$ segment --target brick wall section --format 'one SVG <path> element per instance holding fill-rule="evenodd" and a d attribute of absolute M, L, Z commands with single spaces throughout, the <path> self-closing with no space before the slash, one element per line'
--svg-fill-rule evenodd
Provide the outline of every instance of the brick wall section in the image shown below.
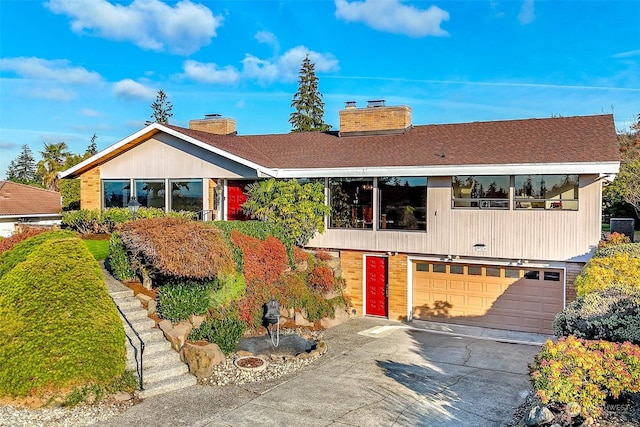
<path fill-rule="evenodd" d="M 80 185 L 81 209 L 86 209 L 90 210 L 101 209 L 101 192 L 100 171 L 100 167 L 98 166 L 84 173 L 80 177 Z"/>
<path fill-rule="evenodd" d="M 345 280 L 345 289 L 344 294 L 350 300 L 351 308 L 356 310 L 356 315 L 360 316 L 364 314 L 363 305 L 363 253 L 355 251 L 340 251 L 340 264 L 342 272 L 342 276 Z"/>
<path fill-rule="evenodd" d="M 585 264 L 583 263 L 566 263 L 566 303 L 568 304 L 576 299 L 576 293 L 575 280 L 580 274 Z"/>
<path fill-rule="evenodd" d="M 221 135 L 225 135 L 233 133 L 236 131 L 236 120 L 229 118 L 218 118 L 214 119 L 189 120 L 189 129 L 191 129 Z"/>
<path fill-rule="evenodd" d="M 407 255 L 402 254 L 388 257 L 388 272 L 389 294 L 388 306 L 389 310 L 389 319 L 394 320 L 407 320 L 408 293 L 407 272 Z"/>
<path fill-rule="evenodd" d="M 399 254 L 399 255 L 388 257 L 388 280 L 389 284 L 388 317 L 393 320 L 406 320 L 407 316 L 408 293 L 407 278 L 407 255 Z M 349 298 L 352 308 L 357 310 L 356 315 L 360 316 L 365 314 L 363 304 L 363 252 L 355 251 L 340 251 L 340 261 L 342 272 L 342 276 L 346 281 L 345 295 Z"/>
<path fill-rule="evenodd" d="M 340 133 L 394 130 L 405 129 L 411 125 L 411 108 L 407 106 L 395 106 L 393 107 L 375 107 L 365 108 L 347 109 L 339 111 L 340 121 Z"/>

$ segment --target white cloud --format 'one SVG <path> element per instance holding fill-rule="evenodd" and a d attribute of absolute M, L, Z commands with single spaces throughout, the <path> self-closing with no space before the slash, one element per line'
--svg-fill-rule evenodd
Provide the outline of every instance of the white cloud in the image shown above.
<path fill-rule="evenodd" d="M 117 97 L 125 99 L 155 99 L 157 91 L 132 80 L 133 79 L 125 79 L 118 82 L 113 85 L 113 92 Z"/>
<path fill-rule="evenodd" d="M 97 117 L 101 115 L 98 111 L 87 108 L 82 108 L 84 109 L 80 109 L 78 113 L 83 116 L 90 117 Z"/>
<path fill-rule="evenodd" d="M 78 84 L 90 84 L 99 82 L 103 79 L 98 73 L 89 71 L 82 67 L 72 67 L 68 60 L 49 60 L 33 57 L 0 58 L 0 70 L 4 70 L 11 71 L 24 78 L 54 81 L 63 83 Z"/>
<path fill-rule="evenodd" d="M 303 46 L 298 46 L 289 50 L 279 57 L 268 59 L 263 59 L 251 54 L 246 54 L 242 62 L 242 69 L 238 70 L 231 66 L 220 67 L 214 63 L 203 63 L 189 59 L 183 63 L 183 72 L 179 77 L 189 79 L 204 83 L 223 84 L 233 84 L 242 79 L 265 82 L 282 81 L 291 81 L 296 79 L 302 62 L 308 53 L 311 60 L 315 65 L 316 72 L 330 72 L 338 69 L 338 61 L 333 55 L 314 52 Z"/>
<path fill-rule="evenodd" d="M 277 50 L 279 49 L 279 45 L 278 41 L 276 37 L 273 33 L 266 31 L 258 31 L 254 37 L 258 42 L 269 45 L 270 46 Z"/>
<path fill-rule="evenodd" d="M 522 25 L 526 25 L 534 21 L 535 17 L 534 6 L 534 0 L 525 0 L 522 5 L 520 12 L 518 16 L 518 20 Z"/>
<path fill-rule="evenodd" d="M 361 22 L 376 30 L 398 34 L 403 34 L 411 37 L 438 36 L 445 36 L 449 34 L 440 27 L 443 21 L 449 20 L 449 13 L 433 5 L 426 10 L 402 4 L 400 0 L 369 0 L 348 2 L 347 0 L 335 0 L 337 17 L 349 22 Z"/>
<path fill-rule="evenodd" d="M 70 101 L 76 98 L 75 92 L 62 88 L 31 88 L 33 89 L 26 90 L 24 94 L 29 98 L 42 99 L 46 99 L 56 101 Z"/>
<path fill-rule="evenodd" d="M 302 62 L 307 54 L 309 54 L 310 60 L 314 63 L 316 72 L 326 72 L 333 71 L 338 69 L 338 61 L 332 54 L 324 54 L 312 51 L 303 46 L 298 46 L 289 50 L 279 57 L 272 60 L 264 60 L 249 54 L 246 55 L 243 61 L 243 75 L 249 78 L 264 81 L 277 81 L 275 80 L 290 81 L 296 79 Z"/>
<path fill-rule="evenodd" d="M 238 81 L 240 76 L 238 71 L 233 66 L 227 66 L 219 69 L 216 63 L 203 63 L 193 60 L 188 60 L 183 63 L 184 72 L 182 76 L 198 82 L 209 83 L 219 83 L 223 84 L 230 83 L 234 83 Z"/>
<path fill-rule="evenodd" d="M 221 15 L 215 16 L 206 6 L 186 0 L 179 1 L 173 7 L 159 0 L 135 0 L 128 5 L 113 4 L 105 0 L 51 0 L 45 4 L 52 12 L 72 17 L 71 28 L 76 33 L 84 33 L 118 41 L 129 41 L 146 50 L 162 51 L 167 50 L 173 54 L 188 55 L 209 44 L 212 38 L 216 36 L 216 29 L 224 22 Z"/>
<path fill-rule="evenodd" d="M 630 51 L 622 52 L 612 55 L 613 58 L 627 58 L 636 56 L 640 56 L 640 50 L 634 50 Z"/>

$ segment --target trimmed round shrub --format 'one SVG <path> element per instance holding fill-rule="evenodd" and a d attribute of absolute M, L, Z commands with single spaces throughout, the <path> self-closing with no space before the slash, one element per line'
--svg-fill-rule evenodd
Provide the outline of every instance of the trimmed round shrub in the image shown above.
<path fill-rule="evenodd" d="M 188 319 L 192 315 L 202 315 L 206 313 L 210 304 L 210 293 L 217 285 L 217 281 L 202 282 L 174 279 L 167 282 L 160 287 L 158 291 L 158 311 L 161 317 L 175 322 Z"/>
<path fill-rule="evenodd" d="M 225 355 L 232 353 L 236 348 L 241 337 L 246 328 L 246 324 L 240 320 L 232 318 L 226 319 L 212 319 L 204 321 L 199 328 L 192 330 L 188 337 L 191 340 L 204 340 L 218 345 Z"/>
<path fill-rule="evenodd" d="M 592 258 L 585 266 L 581 273 L 575 280 L 577 295 L 580 296 L 596 291 L 615 286 L 621 286 L 627 289 L 636 289 L 640 288 L 640 258 L 635 258 L 627 254 L 618 253 L 608 257 L 600 258 Z"/>
<path fill-rule="evenodd" d="M 600 247 L 595 251 L 594 256 L 596 258 L 601 258 L 608 257 L 612 256 L 616 254 L 626 254 L 632 257 L 636 258 L 640 258 L 640 243 L 622 243 L 624 244 L 606 245 Z"/>
<path fill-rule="evenodd" d="M 43 242 L 57 239 L 77 236 L 74 232 L 65 230 L 59 230 L 42 233 L 22 241 L 13 246 L 11 250 L 3 252 L 0 256 L 0 278 L 1 278 L 14 267 L 25 260 L 30 253 L 40 246 Z"/>
<path fill-rule="evenodd" d="M 22 397 L 27 396 L 41 397 L 88 384 L 108 384 L 122 375 L 125 370 L 126 356 L 124 328 L 116 308 L 108 293 L 100 268 L 82 240 L 76 237 L 42 241 L 40 245 L 33 246 L 27 255 L 0 279 L 0 387 L 0 396 Z M 43 234 L 29 240 L 41 238 Z"/>
<path fill-rule="evenodd" d="M 623 342 L 628 341 L 635 344 L 640 344 L 640 289 L 631 291 L 618 287 L 613 287 L 582 296 L 568 305 L 564 310 L 557 315 L 553 322 L 554 334 L 559 337 L 573 335 L 579 338 L 592 340 L 599 339 L 616 342 Z"/>

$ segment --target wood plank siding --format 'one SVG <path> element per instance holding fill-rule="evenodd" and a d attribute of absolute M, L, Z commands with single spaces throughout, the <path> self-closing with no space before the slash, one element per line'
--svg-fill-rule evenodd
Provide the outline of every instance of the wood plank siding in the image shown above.
<path fill-rule="evenodd" d="M 497 258 L 560 261 L 585 261 L 600 239 L 601 185 L 597 175 L 581 175 L 579 185 L 579 210 L 573 211 L 511 210 L 477 209 L 453 209 L 451 199 L 451 177 L 429 177 L 427 185 L 427 232 L 407 231 L 382 231 L 350 229 L 327 229 L 324 234 L 317 235 L 308 246 L 369 251 L 445 255 L 468 257 Z M 474 248 L 475 244 L 485 244 L 486 251 L 478 252 Z"/>

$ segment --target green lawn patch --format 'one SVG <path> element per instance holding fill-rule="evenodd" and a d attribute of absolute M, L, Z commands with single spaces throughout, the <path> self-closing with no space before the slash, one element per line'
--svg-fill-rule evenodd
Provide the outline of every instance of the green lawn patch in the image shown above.
<path fill-rule="evenodd" d="M 109 240 L 103 240 L 105 239 L 98 240 L 84 239 L 84 242 L 91 253 L 97 261 L 101 261 L 105 259 L 109 254 Z"/>

